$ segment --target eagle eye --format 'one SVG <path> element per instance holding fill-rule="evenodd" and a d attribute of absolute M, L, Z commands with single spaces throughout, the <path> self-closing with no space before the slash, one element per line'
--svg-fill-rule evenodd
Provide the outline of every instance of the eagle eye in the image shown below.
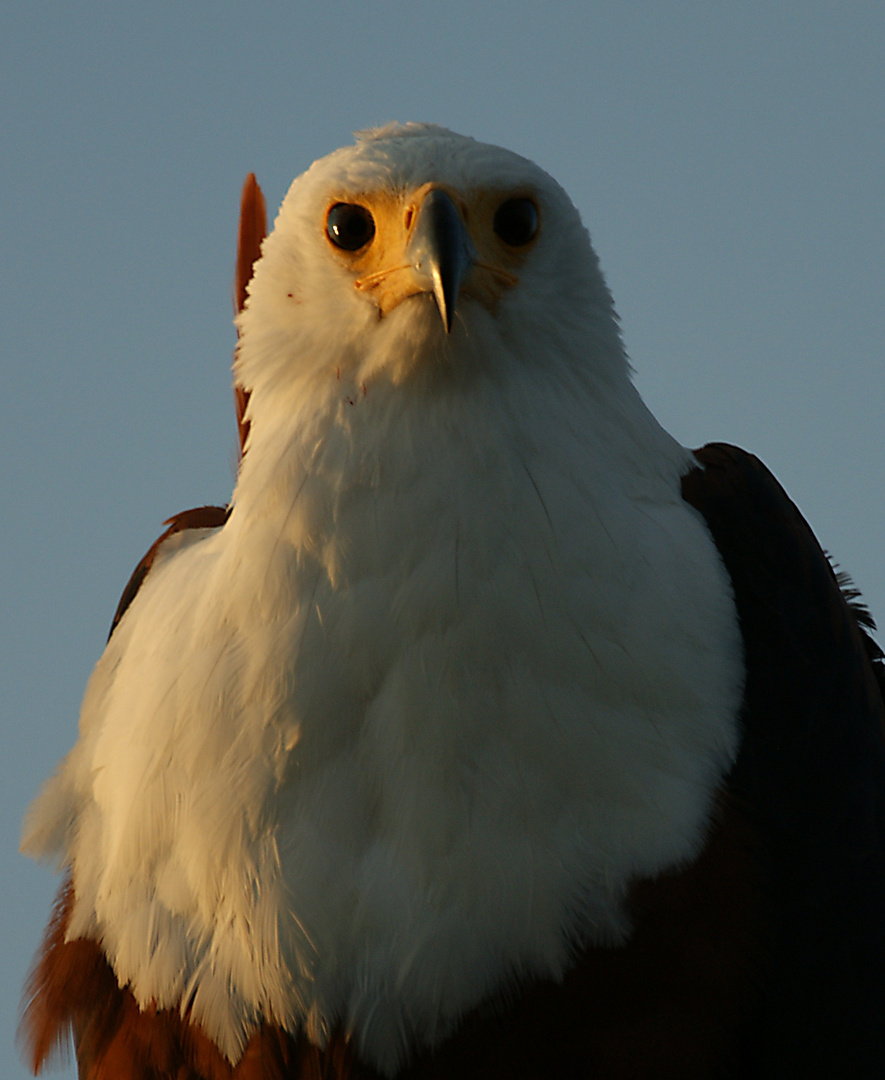
<path fill-rule="evenodd" d="M 326 232 L 331 243 L 340 249 L 351 252 L 356 251 L 365 246 L 372 240 L 375 234 L 375 224 L 372 214 L 364 206 L 348 203 L 336 203 L 328 211 L 326 222 Z"/>
<path fill-rule="evenodd" d="M 498 208 L 493 219 L 493 229 L 497 236 L 506 244 L 513 247 L 524 246 L 533 240 L 538 230 L 539 218 L 537 207 L 533 200 L 527 197 L 516 197 L 505 200 Z"/>

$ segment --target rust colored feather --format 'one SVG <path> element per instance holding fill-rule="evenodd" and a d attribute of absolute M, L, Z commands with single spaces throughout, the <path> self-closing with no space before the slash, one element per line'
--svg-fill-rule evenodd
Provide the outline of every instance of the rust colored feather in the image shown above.
<path fill-rule="evenodd" d="M 83 939 L 65 940 L 74 893 L 70 878 L 62 887 L 26 990 L 25 1008 L 19 1034 L 28 1062 L 35 1074 L 68 1050 L 73 1039 L 81 1080 L 289 1080 L 293 1077 L 346 1079 L 349 1074 L 349 1047 L 340 1040 L 328 1056 L 301 1039 L 296 1040 L 274 1025 L 264 1023 L 252 1036 L 239 1062 L 233 1067 L 201 1029 L 177 1009 L 158 1009 L 152 1005 L 140 1010 L 130 990 L 120 986 L 98 943 Z"/>
<path fill-rule="evenodd" d="M 234 297 L 236 312 L 242 311 L 245 303 L 248 283 L 251 279 L 254 265 L 261 253 L 261 244 L 267 232 L 265 199 L 254 175 L 250 173 L 245 180 L 241 196 Z M 244 418 L 250 391 L 236 383 L 234 389 L 239 438 L 240 456 L 244 453 L 250 423 Z"/>

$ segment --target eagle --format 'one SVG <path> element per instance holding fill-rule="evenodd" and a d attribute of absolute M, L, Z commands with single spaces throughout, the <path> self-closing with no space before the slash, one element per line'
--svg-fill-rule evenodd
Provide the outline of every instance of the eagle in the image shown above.
<path fill-rule="evenodd" d="M 552 177 L 521 156 L 429 124 L 400 124 L 367 131 L 296 178 L 265 238 L 263 197 L 252 176 L 243 188 L 234 380 L 243 449 L 230 504 L 178 513 L 132 575 L 85 693 L 77 742 L 30 807 L 22 849 L 63 871 L 63 885 L 25 994 L 22 1034 L 35 1073 L 73 1038 L 81 1080 L 361 1080 L 865 1077 L 885 1075 L 885 682 L 871 616 L 771 473 L 752 454 L 723 443 L 688 450 L 661 427 L 635 390 L 612 299 L 579 212 Z"/>

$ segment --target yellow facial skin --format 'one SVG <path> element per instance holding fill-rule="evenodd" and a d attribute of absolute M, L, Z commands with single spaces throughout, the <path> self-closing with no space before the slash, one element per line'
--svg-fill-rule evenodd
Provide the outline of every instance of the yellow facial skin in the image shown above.
<path fill-rule="evenodd" d="M 508 199 L 526 198 L 537 205 L 531 192 L 478 189 L 464 193 L 442 185 L 428 183 L 409 193 L 383 191 L 349 192 L 331 200 L 326 207 L 323 224 L 333 206 L 339 203 L 355 204 L 367 209 L 374 219 L 375 235 L 366 245 L 352 252 L 340 249 L 326 234 L 328 241 L 337 259 L 354 273 L 354 288 L 372 298 L 383 318 L 403 301 L 414 295 L 433 292 L 426 274 L 416 271 L 408 249 L 421 215 L 422 206 L 429 192 L 436 189 L 445 191 L 456 207 L 474 252 L 474 258 L 464 277 L 458 296 L 473 298 L 493 312 L 502 295 L 519 282 L 518 272 L 540 233 L 540 224 L 531 240 L 518 246 L 509 245 L 494 232 L 495 211 Z"/>

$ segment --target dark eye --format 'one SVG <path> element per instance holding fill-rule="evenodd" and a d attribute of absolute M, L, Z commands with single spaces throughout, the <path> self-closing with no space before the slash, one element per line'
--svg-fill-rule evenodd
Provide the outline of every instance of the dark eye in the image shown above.
<path fill-rule="evenodd" d="M 527 245 L 536 236 L 539 220 L 538 211 L 534 202 L 526 197 L 509 198 L 501 204 L 495 214 L 493 225 L 494 231 L 500 239 L 510 246 L 517 247 Z"/>
<path fill-rule="evenodd" d="M 337 203 L 330 208 L 327 216 L 326 231 L 330 241 L 337 247 L 346 251 L 356 251 L 370 242 L 375 235 L 375 224 L 371 213 L 365 208 L 357 204 Z"/>

